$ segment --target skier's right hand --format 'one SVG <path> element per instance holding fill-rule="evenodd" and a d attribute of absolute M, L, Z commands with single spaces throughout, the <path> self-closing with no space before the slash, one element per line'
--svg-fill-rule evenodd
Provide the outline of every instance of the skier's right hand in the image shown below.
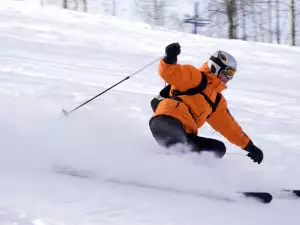
<path fill-rule="evenodd" d="M 176 43 L 172 43 L 167 46 L 166 45 L 165 52 L 168 57 L 169 56 L 178 56 L 181 52 L 181 47 L 179 43 L 177 41 Z"/>
<path fill-rule="evenodd" d="M 263 157 L 263 152 L 259 148 L 254 145 L 252 141 L 251 140 L 247 146 L 246 146 L 245 150 L 248 152 L 250 152 L 246 155 L 250 158 L 255 162 L 259 164 L 262 162 L 264 155 Z"/>
<path fill-rule="evenodd" d="M 168 64 L 176 64 L 177 62 L 177 57 L 181 52 L 181 48 L 180 44 L 176 42 L 177 43 L 172 43 L 167 46 L 166 45 L 165 51 L 166 55 L 164 59 L 164 61 Z"/>

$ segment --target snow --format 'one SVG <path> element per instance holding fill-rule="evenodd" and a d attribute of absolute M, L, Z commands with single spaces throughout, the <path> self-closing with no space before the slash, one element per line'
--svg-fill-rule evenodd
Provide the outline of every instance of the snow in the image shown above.
<path fill-rule="evenodd" d="M 263 190 L 276 192 L 282 188 L 299 188 L 299 128 L 300 123 L 299 90 L 299 48 L 217 39 L 180 33 L 168 30 L 158 30 L 141 23 L 135 24 L 107 17 L 52 9 L 43 10 L 18 4 L 0 7 L 0 141 L 1 145 L 0 170 L 0 224 L 37 225 L 103 224 L 107 225 L 148 224 L 205 224 L 209 225 L 228 224 L 248 225 L 253 224 L 276 225 L 288 223 L 292 225 L 299 223 L 300 200 L 275 199 L 269 206 L 250 201 L 229 202 L 205 197 L 192 193 L 212 193 L 231 196 L 237 190 Z M 246 132 L 265 153 L 265 159 L 262 165 L 253 164 L 243 151 L 227 142 L 228 153 L 222 161 L 212 159 L 210 155 L 199 156 L 194 154 L 161 149 L 154 141 L 148 127 L 148 120 L 153 115 L 148 101 L 165 85 L 157 74 L 157 63 L 141 72 L 67 117 L 62 117 L 62 108 L 70 110 L 163 55 L 165 45 L 177 41 L 183 46 L 180 62 L 200 66 L 215 50 L 222 49 L 235 55 L 239 63 L 238 73 L 224 94 L 228 100 L 229 108 Z M 91 178 L 70 177 L 55 172 L 55 165 L 69 166 L 89 175 Z M 199 129 L 199 134 L 226 141 L 208 126 Z"/>

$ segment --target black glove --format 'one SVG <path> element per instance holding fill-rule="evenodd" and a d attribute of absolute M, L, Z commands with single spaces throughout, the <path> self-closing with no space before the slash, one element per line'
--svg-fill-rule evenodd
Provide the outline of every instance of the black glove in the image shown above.
<path fill-rule="evenodd" d="M 170 98 L 170 95 L 169 94 L 171 90 L 171 85 L 169 84 L 167 85 L 160 91 L 159 95 L 164 98 Z"/>
<path fill-rule="evenodd" d="M 162 100 L 157 97 L 155 98 L 153 98 L 150 103 L 151 107 L 153 111 L 154 112 L 155 112 L 159 104 Z"/>
<path fill-rule="evenodd" d="M 169 44 L 165 49 L 166 56 L 164 57 L 164 61 L 168 64 L 176 64 L 177 62 L 177 57 L 181 52 L 181 48 L 179 43 L 171 43 L 173 44 Z"/>
<path fill-rule="evenodd" d="M 259 149 L 259 148 L 254 145 L 252 141 L 251 140 L 244 150 L 245 150 L 250 153 L 247 154 L 248 158 L 249 157 L 255 162 L 259 164 L 262 162 L 263 158 L 263 154 L 262 150 Z"/>
<path fill-rule="evenodd" d="M 151 100 L 150 104 L 152 108 L 153 112 L 155 112 L 157 107 L 158 107 L 158 104 L 165 98 L 170 98 L 170 95 L 169 94 L 171 89 L 171 85 L 169 85 L 165 86 L 160 92 L 159 95 Z"/>

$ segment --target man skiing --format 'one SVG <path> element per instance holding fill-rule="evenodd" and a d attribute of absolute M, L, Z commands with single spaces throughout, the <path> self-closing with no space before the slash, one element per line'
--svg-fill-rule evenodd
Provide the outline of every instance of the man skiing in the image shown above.
<path fill-rule="evenodd" d="M 213 128 L 225 137 L 230 142 L 240 147 L 248 152 L 247 156 L 251 158 L 254 162 L 261 163 L 263 159 L 263 152 L 257 147 L 253 143 L 250 138 L 246 135 L 227 109 L 227 101 L 221 93 L 226 87 L 226 83 L 234 77 L 237 67 L 237 63 L 234 57 L 228 53 L 223 51 L 218 51 L 211 56 L 209 60 L 198 69 L 191 65 L 182 65 L 177 63 L 177 56 L 182 52 L 179 43 L 171 43 L 165 49 L 166 56 L 160 62 L 158 71 L 163 80 L 169 84 L 160 93 L 159 97 L 152 100 L 151 104 L 154 114 L 149 123 L 152 134 L 156 141 L 161 145 L 165 147 L 170 147 L 179 143 L 189 145 L 191 150 L 199 153 L 205 151 L 214 153 L 218 158 L 222 158 L 226 152 L 226 148 L 223 142 L 214 139 L 201 137 L 197 136 L 199 128 L 206 122 Z"/>

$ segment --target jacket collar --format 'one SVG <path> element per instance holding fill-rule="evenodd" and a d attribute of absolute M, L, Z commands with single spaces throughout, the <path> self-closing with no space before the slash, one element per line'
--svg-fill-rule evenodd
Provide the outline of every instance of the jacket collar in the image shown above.
<path fill-rule="evenodd" d="M 206 76 L 208 80 L 208 85 L 212 86 L 217 92 L 220 92 L 227 88 L 226 84 L 221 81 L 215 74 L 211 72 L 207 64 L 208 63 L 204 63 L 200 68 L 200 72 L 204 73 Z"/>

